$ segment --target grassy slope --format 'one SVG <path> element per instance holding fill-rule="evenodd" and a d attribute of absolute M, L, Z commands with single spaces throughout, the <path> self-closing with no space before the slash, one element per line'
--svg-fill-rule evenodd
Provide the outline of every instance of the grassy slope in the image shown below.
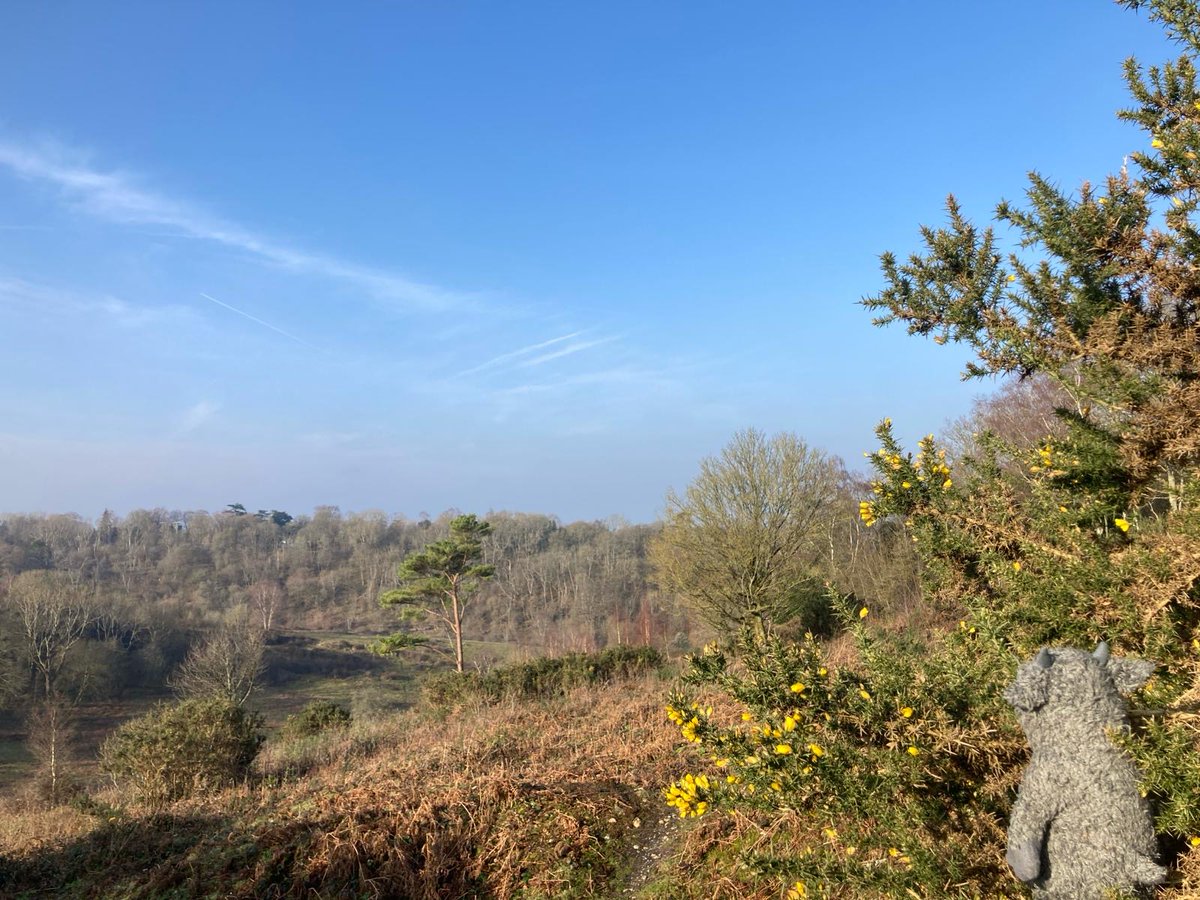
<path fill-rule="evenodd" d="M 100 791 L 89 811 L 64 807 L 46 810 L 0 801 L 0 897 L 67 896 L 117 898 L 244 897 L 568 898 L 638 896 L 648 900 L 781 900 L 794 861 L 833 841 L 824 818 L 801 811 L 711 813 L 682 823 L 669 817 L 660 790 L 685 772 L 703 769 L 662 713 L 669 683 L 642 676 L 613 685 L 579 688 L 559 699 L 469 706 L 444 717 L 413 711 L 360 717 L 350 731 L 266 744 L 258 760 L 255 777 L 238 789 L 158 810 L 118 809 L 119 797 Z M 1169 897 L 1197 897 L 1200 852 L 1189 855 Z M 880 898 L 896 895 L 847 890 L 832 869 L 819 895 L 837 898 Z M 979 896 L 949 885 L 925 885 L 921 898 Z M 1029 896 L 1012 878 L 1004 878 L 984 896 Z"/>
<path fill-rule="evenodd" d="M 561 700 L 474 708 L 439 719 L 408 712 L 356 726 L 354 733 L 301 750 L 301 760 L 329 760 L 299 778 L 279 775 L 297 764 L 297 754 L 266 748 L 258 782 L 214 797 L 178 804 L 160 812 L 95 809 L 91 814 L 61 810 L 0 818 L 0 894 L 18 896 L 45 892 L 97 897 L 268 896 L 541 897 L 621 895 L 638 863 L 634 846 L 647 842 L 647 829 L 663 815 L 659 790 L 687 767 L 676 751 L 677 732 L 662 719 L 663 682 L 651 677 L 600 688 L 580 688 Z"/>

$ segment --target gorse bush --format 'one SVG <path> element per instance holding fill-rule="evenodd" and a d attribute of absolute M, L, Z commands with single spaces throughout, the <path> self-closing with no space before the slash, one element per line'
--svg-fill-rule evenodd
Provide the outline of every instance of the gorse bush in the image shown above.
<path fill-rule="evenodd" d="M 325 700 L 314 700 L 307 704 L 300 712 L 288 717 L 281 729 L 283 735 L 290 738 L 311 736 L 328 730 L 344 729 L 350 725 L 353 718 L 350 711 L 336 702 Z"/>
<path fill-rule="evenodd" d="M 234 783 L 243 777 L 262 743 L 261 718 L 222 698 L 188 700 L 174 705 L 161 705 L 150 712 L 119 727 L 101 746 L 100 768 L 137 800 L 155 805 L 215 790 Z"/>
<path fill-rule="evenodd" d="M 764 641 L 743 642 L 736 661 L 714 645 L 693 656 L 682 680 L 690 688 L 720 688 L 731 701 L 718 709 L 699 703 L 682 690 L 671 698 L 666 713 L 704 760 L 697 770 L 665 789 L 665 800 L 683 816 L 701 816 L 711 809 L 736 809 L 768 815 L 802 811 L 806 836 L 804 853 L 773 856 L 760 845 L 746 851 L 739 864 L 750 871 L 779 878 L 796 891 L 818 892 L 836 887 L 842 896 L 900 896 L 911 890 L 926 892 L 933 885 L 983 885 L 1004 882 L 1001 818 L 1006 809 L 1011 781 L 1006 774 L 1022 757 L 1023 739 L 998 697 L 1004 682 L 1003 650 L 997 640 L 966 627 L 948 635 L 939 649 L 917 652 L 898 638 L 872 634 L 858 616 L 865 606 L 850 615 L 862 662 L 854 668 L 828 666 L 814 638 L 791 644 L 769 635 Z M 978 718 L 1001 724 L 981 727 Z"/>
<path fill-rule="evenodd" d="M 665 661 L 659 651 L 651 647 L 618 646 L 592 653 L 573 653 L 499 667 L 487 673 L 449 673 L 429 679 L 424 685 L 424 696 L 427 702 L 436 707 L 445 707 L 470 701 L 492 703 L 507 699 L 536 699 L 562 696 L 575 687 L 604 683 L 656 671 L 665 665 Z"/>

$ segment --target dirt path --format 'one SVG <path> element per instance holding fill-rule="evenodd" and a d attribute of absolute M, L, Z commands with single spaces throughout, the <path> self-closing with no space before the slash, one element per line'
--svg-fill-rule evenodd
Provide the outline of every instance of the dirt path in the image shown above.
<path fill-rule="evenodd" d="M 621 895 L 636 895 L 659 874 L 663 865 L 677 850 L 683 829 L 683 823 L 679 816 L 660 802 L 655 804 L 652 797 L 646 808 L 645 818 L 635 821 L 636 830 L 633 839 L 630 871 L 625 880 Z"/>

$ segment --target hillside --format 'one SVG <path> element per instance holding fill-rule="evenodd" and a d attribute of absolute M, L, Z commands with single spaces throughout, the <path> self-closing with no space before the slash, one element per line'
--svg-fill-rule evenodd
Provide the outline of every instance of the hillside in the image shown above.
<path fill-rule="evenodd" d="M 104 792 L 76 808 L 18 811 L 11 801 L 0 820 L 0 888 L 6 896 L 179 897 L 459 897 L 616 896 L 650 873 L 657 861 L 639 855 L 671 820 L 659 791 L 682 771 L 675 730 L 662 717 L 663 680 L 650 674 L 608 685 L 580 687 L 559 698 L 461 707 L 449 713 L 412 712 L 354 724 L 348 732 L 325 734 L 299 748 L 267 743 L 251 778 L 237 789 L 153 809 L 109 806 Z M 303 775 L 288 774 L 322 759 Z"/>

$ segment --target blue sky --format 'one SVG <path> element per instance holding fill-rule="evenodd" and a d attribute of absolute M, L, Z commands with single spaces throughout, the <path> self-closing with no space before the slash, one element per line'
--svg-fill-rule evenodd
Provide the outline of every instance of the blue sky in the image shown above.
<path fill-rule="evenodd" d="M 959 382 L 962 351 L 874 327 L 857 300 L 879 289 L 878 253 L 916 250 L 918 223 L 938 224 L 949 191 L 980 221 L 1001 197 L 1019 198 L 1032 167 L 1069 187 L 1115 170 L 1145 138 L 1113 114 L 1127 103 L 1120 63 L 1130 53 L 1151 64 L 1174 55 L 1158 26 L 1101 0 L 831 4 L 673 2 L 139 3 L 0 4 L 0 511 L 123 512 L 136 507 L 219 510 L 230 502 L 303 514 L 319 504 L 402 513 L 503 509 L 648 521 L 738 429 L 789 430 L 857 466 L 884 415 L 909 439 L 938 429 L 994 384 Z"/>

